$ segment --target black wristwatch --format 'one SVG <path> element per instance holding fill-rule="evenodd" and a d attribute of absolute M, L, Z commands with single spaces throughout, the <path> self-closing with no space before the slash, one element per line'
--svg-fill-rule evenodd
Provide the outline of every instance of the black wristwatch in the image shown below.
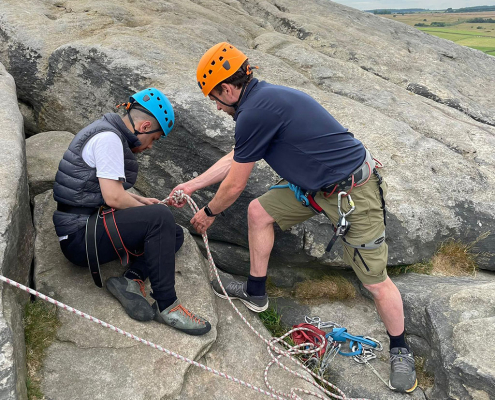
<path fill-rule="evenodd" d="M 223 211 L 218 214 L 214 214 L 211 210 L 207 204 L 204 208 L 205 214 L 209 217 L 214 217 L 218 215 L 224 215 Z"/>

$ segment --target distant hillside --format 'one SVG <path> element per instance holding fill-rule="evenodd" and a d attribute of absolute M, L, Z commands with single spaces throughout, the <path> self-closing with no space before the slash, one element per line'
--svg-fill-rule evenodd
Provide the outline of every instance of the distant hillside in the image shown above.
<path fill-rule="evenodd" d="M 411 8 L 407 9 L 382 9 L 366 10 L 364 11 L 376 14 L 393 14 L 395 13 L 400 14 L 405 13 L 403 14 L 410 13 L 417 13 L 430 11 L 429 9 L 415 8 Z"/>
<path fill-rule="evenodd" d="M 478 12 L 495 11 L 495 5 L 488 6 L 478 6 L 466 7 L 457 9 L 449 8 L 445 10 L 432 10 L 419 8 L 397 9 L 382 9 L 364 10 L 367 12 L 378 14 L 406 14 L 426 12 L 434 11 L 438 11 L 442 12 L 443 11 L 447 13 L 463 13 Z"/>
<path fill-rule="evenodd" d="M 491 11 L 495 11 L 495 5 L 491 5 L 493 6 L 480 6 L 468 7 L 456 9 L 448 9 L 446 12 L 460 13 L 477 12 Z"/>

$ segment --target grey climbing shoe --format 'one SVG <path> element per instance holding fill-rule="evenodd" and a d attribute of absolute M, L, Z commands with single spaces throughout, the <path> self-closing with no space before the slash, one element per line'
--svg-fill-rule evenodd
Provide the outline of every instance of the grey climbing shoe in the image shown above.
<path fill-rule="evenodd" d="M 143 281 L 139 280 L 132 280 L 122 276 L 109 278 L 106 283 L 107 288 L 113 296 L 115 296 L 122 305 L 129 316 L 134 319 L 140 321 L 148 321 L 153 319 L 155 315 L 155 312 L 152 307 L 145 298 L 144 285 Z"/>
<path fill-rule="evenodd" d="M 389 384 L 391 388 L 399 392 L 409 393 L 415 390 L 417 386 L 417 381 L 415 367 L 415 361 L 412 352 L 410 352 L 405 348 L 397 348 L 399 347 L 390 349 L 391 372 Z"/>
<path fill-rule="evenodd" d="M 268 297 L 266 293 L 262 296 L 252 296 L 247 293 L 247 282 L 236 281 L 231 275 L 222 275 L 221 278 L 222 283 L 228 295 L 232 299 L 239 299 L 243 303 L 251 310 L 258 313 L 264 311 L 268 308 Z M 210 282 L 216 295 L 222 298 L 227 298 L 221 288 L 216 278 Z"/>
<path fill-rule="evenodd" d="M 161 312 L 158 310 L 158 306 L 156 302 L 152 305 L 155 312 L 155 320 L 161 323 L 163 323 L 174 328 L 191 335 L 203 335 L 210 331 L 211 327 L 210 323 L 201 317 L 195 315 L 190 311 L 183 307 L 177 299 L 173 304 Z"/>

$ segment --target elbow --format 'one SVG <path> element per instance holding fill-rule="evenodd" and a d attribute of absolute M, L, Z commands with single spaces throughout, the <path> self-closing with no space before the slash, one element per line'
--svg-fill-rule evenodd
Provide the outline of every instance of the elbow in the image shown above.
<path fill-rule="evenodd" d="M 229 189 L 231 195 L 236 197 L 238 196 L 242 193 L 246 186 L 246 183 L 235 183 L 230 187 L 230 191 Z"/>
<path fill-rule="evenodd" d="M 104 196 L 104 200 L 106 205 L 111 208 L 119 209 L 120 207 L 119 197 L 115 196 Z"/>

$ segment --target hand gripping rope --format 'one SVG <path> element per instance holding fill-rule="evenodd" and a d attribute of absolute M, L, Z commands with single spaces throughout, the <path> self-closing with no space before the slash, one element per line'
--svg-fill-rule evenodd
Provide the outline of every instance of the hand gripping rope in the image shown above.
<path fill-rule="evenodd" d="M 213 274 L 218 281 L 223 292 L 233 309 L 256 335 L 267 344 L 267 348 L 272 359 L 264 370 L 264 378 L 268 391 L 237 378 L 197 362 L 132 334 L 71 307 L 21 284 L 0 275 L 0 280 L 40 298 L 48 302 L 118 333 L 142 343 L 190 364 L 201 368 L 222 377 L 275 399 L 282 400 L 303 400 L 297 393 L 307 394 L 325 400 L 329 398 L 318 393 L 299 388 L 291 388 L 289 394 L 275 389 L 270 385 L 268 378 L 268 372 L 271 366 L 276 363 L 280 367 L 294 375 L 310 383 L 322 392 L 335 399 L 344 400 L 368 400 L 361 398 L 349 398 L 338 388 L 309 369 L 292 356 L 300 354 L 313 354 L 321 351 L 325 343 L 325 337 L 321 337 L 321 345 L 317 348 L 303 344 L 290 346 L 283 340 L 297 330 L 309 330 L 304 328 L 293 329 L 279 338 L 266 339 L 247 321 L 230 299 L 223 286 L 209 248 L 207 234 L 202 235 L 206 247 L 210 269 L 210 278 Z M 311 377 L 304 376 L 300 373 L 292 370 L 279 361 L 282 356 L 289 358 L 309 374 L 338 393 L 334 394 L 314 381 Z M 180 204 L 185 198 L 195 214 L 200 209 L 192 199 L 181 191 L 176 191 L 173 199 Z M 281 349 L 277 344 L 285 346 L 287 350 Z M 168 197 L 160 202 L 165 203 L 170 199 Z"/>

